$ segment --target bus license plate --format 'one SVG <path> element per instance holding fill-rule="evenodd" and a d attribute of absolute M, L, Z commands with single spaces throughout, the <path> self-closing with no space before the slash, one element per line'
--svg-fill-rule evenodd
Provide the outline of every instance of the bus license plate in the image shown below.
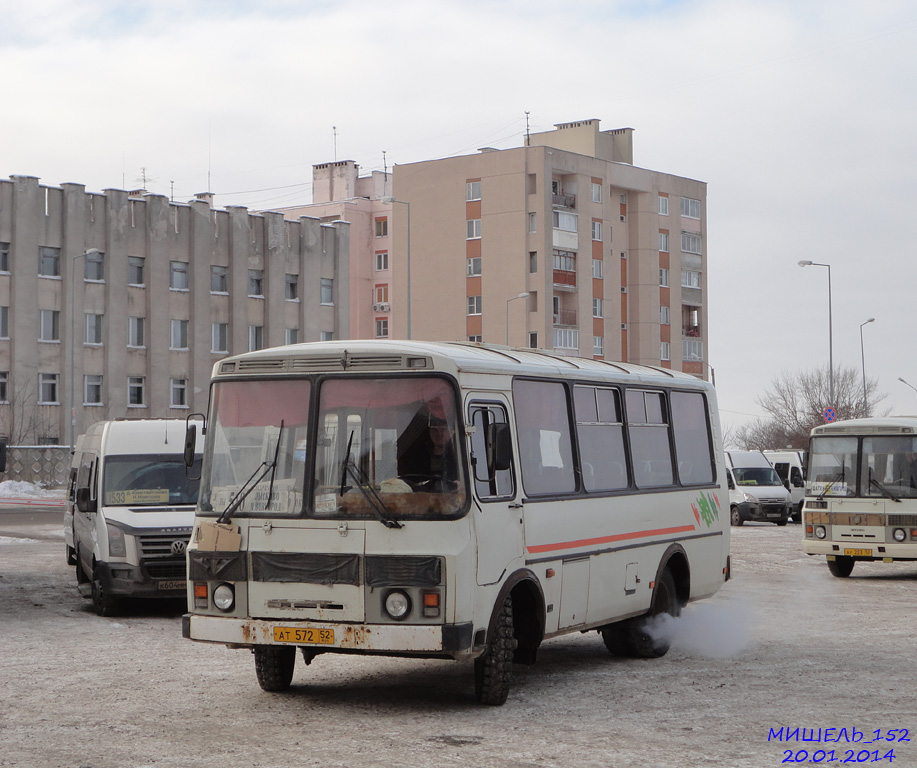
<path fill-rule="evenodd" d="M 334 644 L 334 629 L 303 628 L 281 627 L 273 627 L 273 638 L 275 642 L 305 644 Z"/>
<path fill-rule="evenodd" d="M 869 557 L 873 554 L 871 549 L 864 549 L 844 548 L 844 556 L 865 556 Z"/>

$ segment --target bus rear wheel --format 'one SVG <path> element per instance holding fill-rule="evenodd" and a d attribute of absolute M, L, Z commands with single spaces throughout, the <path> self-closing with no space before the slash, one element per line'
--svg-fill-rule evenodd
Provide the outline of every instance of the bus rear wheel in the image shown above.
<path fill-rule="evenodd" d="M 295 667 L 296 653 L 296 646 L 268 646 L 260 645 L 254 647 L 255 668 L 258 681 L 261 688 L 268 692 L 279 692 L 287 690 L 291 683 Z"/>
<path fill-rule="evenodd" d="M 601 632 L 605 645 L 613 655 L 637 658 L 657 658 L 663 656 L 668 652 L 670 645 L 670 638 L 658 636 L 654 626 L 664 614 L 674 617 L 680 616 L 681 605 L 678 599 L 674 579 L 670 571 L 666 569 L 662 573 L 656 585 L 650 610 L 647 614 L 602 627 Z"/>
<path fill-rule="evenodd" d="M 475 695 L 478 702 L 490 705 L 503 705 L 507 700 L 511 679 L 513 657 L 517 642 L 514 636 L 512 598 L 508 595 L 505 599 L 496 620 L 493 635 L 484 654 L 474 660 Z"/>
<path fill-rule="evenodd" d="M 836 556 L 834 560 L 827 560 L 828 567 L 831 574 L 836 577 L 845 578 L 850 575 L 854 567 L 855 562 L 852 557 L 842 556 Z"/>

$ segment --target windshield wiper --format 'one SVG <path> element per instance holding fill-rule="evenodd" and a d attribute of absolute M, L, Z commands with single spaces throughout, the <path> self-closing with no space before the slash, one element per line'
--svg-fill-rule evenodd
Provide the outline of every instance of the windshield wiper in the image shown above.
<path fill-rule="evenodd" d="M 888 498 L 896 502 L 900 503 L 901 499 L 896 496 L 881 483 L 873 477 L 871 466 L 868 471 L 869 479 L 869 487 L 875 486 Z"/>
<path fill-rule="evenodd" d="M 843 467 L 828 483 L 822 491 L 816 498 L 819 500 L 823 500 L 825 496 L 836 483 L 844 480 L 845 472 Z"/>
<path fill-rule="evenodd" d="M 273 485 L 279 453 L 280 445 L 284 422 L 281 421 L 280 427 L 275 448 L 274 456 L 272 461 L 263 461 L 253 472 L 230 501 L 227 506 L 217 519 L 218 523 L 227 523 L 232 515 L 250 494 L 270 472 L 271 478 L 268 495 L 265 505 L 265 511 L 270 503 L 273 492 Z"/>
<path fill-rule="evenodd" d="M 345 488 L 345 477 L 349 474 L 355 485 L 364 497 L 379 521 L 388 528 L 395 529 L 401 529 L 403 525 L 389 516 L 387 507 L 368 477 L 352 459 L 350 452 L 354 434 L 352 430 L 348 444 L 347 455 L 343 463 L 342 480 L 342 495 Z"/>

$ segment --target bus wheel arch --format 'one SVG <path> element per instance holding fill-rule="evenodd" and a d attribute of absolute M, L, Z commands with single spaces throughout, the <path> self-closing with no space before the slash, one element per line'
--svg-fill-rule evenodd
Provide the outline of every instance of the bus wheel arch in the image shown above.
<path fill-rule="evenodd" d="M 656 584 L 662 578 L 663 572 L 667 570 L 671 573 L 674 583 L 677 599 L 677 610 L 679 615 L 682 608 L 688 603 L 690 595 L 690 566 L 686 552 L 680 544 L 672 544 L 666 551 L 660 561 L 656 575 Z"/>

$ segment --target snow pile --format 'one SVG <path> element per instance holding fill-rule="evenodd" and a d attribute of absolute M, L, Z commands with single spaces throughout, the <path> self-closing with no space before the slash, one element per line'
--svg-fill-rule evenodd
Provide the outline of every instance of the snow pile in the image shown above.
<path fill-rule="evenodd" d="M 62 488 L 50 489 L 46 489 L 32 483 L 21 481 L 4 481 L 0 483 L 0 499 L 4 498 L 29 499 L 47 499 L 60 500 L 65 498 L 66 494 L 66 490 Z"/>

